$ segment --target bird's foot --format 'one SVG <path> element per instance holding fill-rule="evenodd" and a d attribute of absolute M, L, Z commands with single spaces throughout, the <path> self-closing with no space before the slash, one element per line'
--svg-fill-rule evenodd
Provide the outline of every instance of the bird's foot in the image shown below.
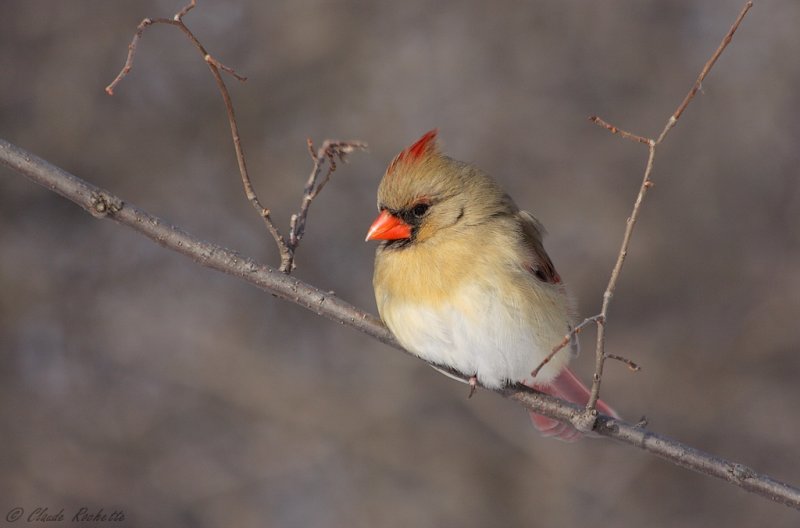
<path fill-rule="evenodd" d="M 470 399 L 476 391 L 478 384 L 477 376 L 474 375 L 469 378 L 468 383 L 470 387 L 470 390 L 468 395 L 468 399 Z"/>

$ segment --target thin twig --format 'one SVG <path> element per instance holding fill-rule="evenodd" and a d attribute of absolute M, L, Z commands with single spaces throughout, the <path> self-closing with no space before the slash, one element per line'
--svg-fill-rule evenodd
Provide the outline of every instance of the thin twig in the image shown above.
<path fill-rule="evenodd" d="M 539 364 L 531 373 L 531 377 L 535 378 L 543 367 L 552 360 L 553 357 L 570 343 L 574 337 L 576 337 L 587 325 L 598 322 L 596 321 L 603 316 L 599 314 L 594 316 L 587 318 L 575 327 L 568 333 L 564 337 Z"/>
<path fill-rule="evenodd" d="M 753 1 L 747 1 L 738 16 L 714 53 L 704 66 L 699 75 L 695 83 L 684 99 L 673 114 L 674 122 L 678 120 L 698 91 L 702 89 L 702 83 L 725 49 L 731 41 L 734 34 L 748 12 L 753 6 Z"/>
<path fill-rule="evenodd" d="M 652 139 L 647 138 L 631 133 L 612 125 L 601 118 L 597 116 L 590 116 L 588 120 L 606 129 L 612 133 L 633 141 L 647 145 L 651 145 Z"/>
<path fill-rule="evenodd" d="M 154 19 L 144 18 L 137 27 L 137 29 L 128 48 L 128 54 L 124 66 L 115 78 L 105 89 L 106 93 L 111 96 L 114 94 L 114 89 L 119 82 L 132 70 L 133 62 L 139 39 L 140 39 L 145 28 L 157 22 L 164 23 L 171 23 L 174 21 L 168 21 L 165 19 Z"/>
<path fill-rule="evenodd" d="M 114 95 L 114 89 L 132 70 L 134 58 L 137 49 L 138 43 L 147 27 L 157 24 L 165 24 L 179 27 L 191 40 L 196 47 L 200 50 L 204 57 L 209 56 L 206 60 L 218 68 L 230 74 L 240 81 L 247 81 L 246 77 L 240 75 L 231 68 L 208 55 L 204 48 L 199 41 L 182 21 L 183 16 L 196 6 L 196 0 L 192 0 L 170 19 L 166 18 L 144 18 L 137 27 L 136 31 L 129 46 L 125 64 L 113 81 L 104 89 L 108 95 Z"/>
<path fill-rule="evenodd" d="M 669 118 L 656 140 L 641 138 L 620 130 L 598 118 L 592 120 L 611 131 L 629 139 L 633 139 L 648 145 L 648 156 L 641 186 L 634 203 L 632 212 L 627 221 L 620 250 L 603 297 L 602 307 L 597 322 L 596 357 L 591 394 L 585 410 L 585 420 L 590 423 L 596 415 L 596 405 L 599 395 L 605 360 L 609 358 L 619 358 L 605 353 L 605 330 L 610 302 L 614 295 L 616 287 L 629 247 L 633 230 L 638 219 L 643 201 L 647 192 L 653 185 L 651 180 L 656 150 L 668 133 L 673 128 L 700 88 L 704 80 L 719 57 L 731 41 L 734 34 L 753 4 L 748 0 L 716 50 L 704 65 L 696 81 L 674 113 Z"/>
<path fill-rule="evenodd" d="M 192 0 L 171 18 L 145 18 L 139 25 L 129 46 L 129 52 L 124 66 L 112 83 L 106 88 L 106 92 L 111 96 L 116 85 L 131 71 L 136 48 L 144 30 L 149 26 L 155 24 L 165 24 L 178 27 L 189 39 L 194 46 L 200 53 L 211 71 L 223 100 L 226 110 L 240 174 L 245 194 L 248 200 L 263 220 L 267 228 L 277 245 L 280 255 L 282 266 L 290 261 L 291 255 L 286 242 L 271 217 L 270 210 L 262 205 L 254 189 L 248 172 L 246 159 L 230 94 L 220 71 L 227 72 L 240 81 L 245 81 L 246 77 L 240 75 L 210 55 L 194 34 L 185 24 L 182 19 L 196 4 L 196 0 Z"/>
<path fill-rule="evenodd" d="M 206 62 L 229 74 L 241 82 L 247 81 L 247 77 L 239 74 L 232 68 L 220 62 L 216 59 L 210 55 L 205 55 L 204 59 Z"/>
<path fill-rule="evenodd" d="M 35 182 L 77 204 L 96 217 L 109 218 L 142 234 L 160 245 L 187 256 L 202 265 L 242 279 L 257 287 L 335 321 L 348 326 L 402 351 L 402 347 L 378 318 L 353 306 L 332 294 L 224 248 L 199 239 L 89 183 L 0 138 L 0 162 Z M 597 434 L 644 450 L 690 470 L 716 477 L 750 492 L 796 509 L 800 510 L 800 489 L 758 473 L 744 465 L 723 459 L 647 430 L 640 426 L 602 416 L 597 419 L 593 430 Z M 508 399 L 515 401 L 528 410 L 577 426 L 586 410 L 575 405 L 535 391 L 523 386 L 494 391 Z M 452 374 L 467 382 L 469 377 L 456 373 Z"/>
<path fill-rule="evenodd" d="M 335 158 L 345 162 L 345 156 L 357 148 L 364 149 L 366 144 L 359 141 L 346 141 L 326 140 L 318 153 L 314 156 L 313 147 L 309 141 L 314 167 L 305 188 L 299 213 L 291 215 L 289 239 L 284 238 L 272 219 L 270 210 L 263 206 L 254 188 L 249 174 L 231 96 L 220 71 L 228 73 L 238 80 L 244 82 L 247 78 L 239 74 L 232 68 L 225 65 L 209 54 L 194 34 L 183 22 L 183 17 L 196 6 L 196 0 L 191 1 L 174 15 L 172 19 L 163 18 L 145 19 L 139 24 L 129 47 L 129 52 L 123 69 L 106 89 L 108 95 L 113 95 L 114 88 L 132 69 L 136 48 L 145 28 L 154 24 L 164 24 L 176 26 L 183 32 L 202 55 L 214 78 L 226 109 L 236 156 L 245 196 L 263 220 L 268 230 L 278 247 L 281 262 L 279 267 L 280 271 L 289 274 L 295 268 L 295 256 L 297 248 L 305 230 L 309 206 L 329 180 L 336 167 Z M 317 179 L 326 160 L 328 161 L 328 169 L 321 182 Z"/>
<path fill-rule="evenodd" d="M 636 363 L 629 359 L 619 355 L 613 354 L 606 354 L 606 358 L 615 360 L 624 363 L 632 371 L 637 372 L 641 370 L 641 367 Z"/>
<path fill-rule="evenodd" d="M 307 144 L 313 163 L 312 170 L 305 185 L 299 211 L 291 216 L 290 223 L 290 230 L 287 244 L 290 254 L 288 262 L 282 262 L 281 271 L 288 274 L 293 270 L 295 265 L 294 260 L 295 252 L 304 234 L 307 217 L 310 205 L 327 183 L 336 169 L 336 159 L 346 163 L 346 156 L 357 149 L 367 149 L 367 144 L 357 140 L 346 141 L 330 140 L 325 140 L 320 148 L 315 152 L 312 140 L 308 137 Z M 324 177 L 320 181 L 319 177 L 326 162 L 328 167 Z"/>
<path fill-rule="evenodd" d="M 196 7 L 196 0 L 190 0 L 189 3 L 180 10 L 174 15 L 174 20 L 177 22 L 182 22 L 182 18 L 191 10 Z"/>
<path fill-rule="evenodd" d="M 648 147 L 649 152 L 643 180 L 636 198 L 631 215 L 628 217 L 621 247 L 607 287 L 603 296 L 603 301 L 600 314 L 603 317 L 597 320 L 596 352 L 595 369 L 590 398 L 586 407 L 587 415 L 596 416 L 595 409 L 599 394 L 604 364 L 606 358 L 605 349 L 605 330 L 609 305 L 614 294 L 616 287 L 628 250 L 633 231 L 641 209 L 647 191 L 652 187 L 649 183 L 652 172 L 657 143 L 653 142 Z"/>

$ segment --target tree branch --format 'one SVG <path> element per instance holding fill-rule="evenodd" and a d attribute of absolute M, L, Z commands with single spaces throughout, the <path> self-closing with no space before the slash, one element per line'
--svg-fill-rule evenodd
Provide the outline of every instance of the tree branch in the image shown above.
<path fill-rule="evenodd" d="M 347 155 L 357 149 L 366 149 L 367 145 L 357 140 L 349 141 L 339 141 L 325 140 L 320 148 L 315 152 L 312 140 L 308 137 L 307 144 L 313 163 L 313 167 L 305 186 L 299 212 L 291 216 L 290 223 L 289 239 L 287 245 L 289 252 L 289 260 L 281 263 L 281 272 L 290 273 L 295 267 L 294 260 L 295 252 L 305 232 L 306 221 L 310 205 L 330 179 L 336 168 L 336 158 L 345 163 Z M 324 177 L 320 181 L 319 177 L 326 162 L 328 167 Z"/>
<path fill-rule="evenodd" d="M 185 255 L 202 265 L 242 279 L 259 288 L 335 321 L 352 327 L 392 347 L 403 350 L 379 319 L 333 295 L 230 250 L 199 239 L 89 183 L 0 138 L 0 161 L 22 175 L 77 204 L 95 217 L 112 219 L 141 233 L 162 246 Z M 628 423 L 600 415 L 593 424 L 595 433 L 644 450 L 690 470 L 716 477 L 748 491 L 800 510 L 800 489 L 758 473 L 744 465 L 723 459 Z M 580 407 L 521 386 L 494 391 L 532 411 L 576 426 L 580 425 L 585 410 Z M 466 381 L 467 377 L 452 371 L 454 376 Z"/>
<path fill-rule="evenodd" d="M 318 153 L 314 156 L 311 140 L 307 140 L 314 164 L 311 175 L 306 185 L 299 213 L 291 215 L 289 241 L 283 236 L 273 220 L 269 209 L 263 206 L 255 190 L 250 177 L 233 105 L 229 91 L 220 72 L 224 71 L 243 83 L 247 78 L 238 74 L 235 70 L 223 64 L 208 53 L 200 41 L 183 21 L 183 17 L 196 6 L 196 0 L 190 0 L 188 4 L 181 9 L 171 18 L 144 18 L 138 26 L 128 47 L 128 53 L 125 64 L 117 76 L 105 89 L 108 95 L 113 95 L 115 87 L 130 73 L 138 43 L 147 27 L 157 24 L 163 24 L 178 27 L 202 56 L 215 80 L 226 110 L 238 166 L 245 196 L 262 219 L 278 248 L 281 261 L 279 270 L 289 275 L 295 267 L 296 250 L 303 235 L 309 207 L 336 169 L 335 158 L 345 162 L 345 156 L 356 149 L 366 149 L 366 144 L 359 141 L 342 141 L 326 140 Z M 318 183 L 318 177 L 326 159 L 328 163 L 328 170 L 322 181 Z"/>
<path fill-rule="evenodd" d="M 627 220 L 619 252 L 602 299 L 601 309 L 599 313 L 584 320 L 553 349 L 550 353 L 531 373 L 534 378 L 539 370 L 567 345 L 573 335 L 578 333 L 583 327 L 592 322 L 597 325 L 595 364 L 595 369 L 591 391 L 585 410 L 576 427 L 580 432 L 592 430 L 597 415 L 596 406 L 599 396 L 605 361 L 611 359 L 622 361 L 633 371 L 638 371 L 640 367 L 628 359 L 605 351 L 605 331 L 608 318 L 608 311 L 627 255 L 635 225 L 638 219 L 646 194 L 654 185 L 651 178 L 657 148 L 676 124 L 701 87 L 704 80 L 733 37 L 744 18 L 753 5 L 752 1 L 747 1 L 717 48 L 705 64 L 692 87 L 674 112 L 668 119 L 657 139 L 653 139 L 628 132 L 596 116 L 589 117 L 590 121 L 622 138 L 646 145 L 648 149 L 648 155 L 641 184 L 630 215 Z"/>

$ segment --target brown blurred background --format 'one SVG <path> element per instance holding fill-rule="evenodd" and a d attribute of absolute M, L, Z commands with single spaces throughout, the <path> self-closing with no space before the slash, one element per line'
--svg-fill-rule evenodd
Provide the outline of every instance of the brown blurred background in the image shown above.
<path fill-rule="evenodd" d="M 607 440 L 587 440 L 571 445 L 537 437 L 522 409 L 487 392 L 467 401 L 465 388 L 395 350 L 181 257 L 112 222 L 95 220 L 72 204 L 2 167 L 0 198 L 0 520 L 12 507 L 61 509 L 124 510 L 127 526 L 243 527 L 502 526 L 798 526 L 797 512 Z M 206 0 L 185 19 L 216 57 L 250 77 L 245 84 L 230 83 L 255 185 L 283 227 L 297 204 L 310 166 L 304 138 L 359 138 L 371 144 L 369 153 L 355 153 L 313 205 L 296 275 L 374 312 L 371 281 L 373 247 L 362 240 L 375 211 L 375 188 L 390 157 L 425 131 L 438 126 L 445 151 L 494 173 L 521 206 L 534 212 L 550 230 L 546 245 L 586 317 L 596 312 L 645 163 L 646 150 L 587 123 L 592 113 L 639 134 L 657 134 L 742 6 L 731 1 L 499 2 L 360 2 Z M 654 189 L 648 198 L 611 312 L 608 348 L 643 365 L 640 374 L 610 363 L 603 394 L 628 420 L 648 416 L 652 429 L 800 485 L 800 324 L 800 189 L 798 185 L 800 81 L 800 3 L 790 0 L 758 2 L 657 158 Z M 102 90 L 121 68 L 132 32 L 142 17 L 171 16 L 181 1 L 86 1 L 4 0 L 0 13 L 0 135 L 194 234 L 275 265 L 278 253 L 241 190 L 224 112 L 212 78 L 195 51 L 175 28 L 159 26 L 146 31 L 132 73 L 110 98 Z M 592 335 L 587 332 L 576 370 L 589 379 Z"/>

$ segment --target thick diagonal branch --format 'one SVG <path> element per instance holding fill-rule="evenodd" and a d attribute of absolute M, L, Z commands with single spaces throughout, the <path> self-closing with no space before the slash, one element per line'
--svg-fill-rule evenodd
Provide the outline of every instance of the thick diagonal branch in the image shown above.
<path fill-rule="evenodd" d="M 257 287 L 335 321 L 345 324 L 397 349 L 403 350 L 379 319 L 320 289 L 224 248 L 197 238 L 89 183 L 0 138 L 0 161 L 33 181 L 79 205 L 95 217 L 112 219 L 139 232 L 162 246 L 185 255 L 204 266 L 241 278 Z M 620 420 L 599 416 L 594 425 L 594 431 L 598 434 L 644 450 L 685 468 L 722 479 L 748 491 L 800 510 L 800 489 L 758 473 L 743 465 L 723 459 Z M 527 409 L 578 426 L 585 412 L 581 407 L 519 386 L 514 388 L 495 391 L 504 397 L 517 402 Z M 453 371 L 455 376 L 467 381 L 467 377 Z"/>

